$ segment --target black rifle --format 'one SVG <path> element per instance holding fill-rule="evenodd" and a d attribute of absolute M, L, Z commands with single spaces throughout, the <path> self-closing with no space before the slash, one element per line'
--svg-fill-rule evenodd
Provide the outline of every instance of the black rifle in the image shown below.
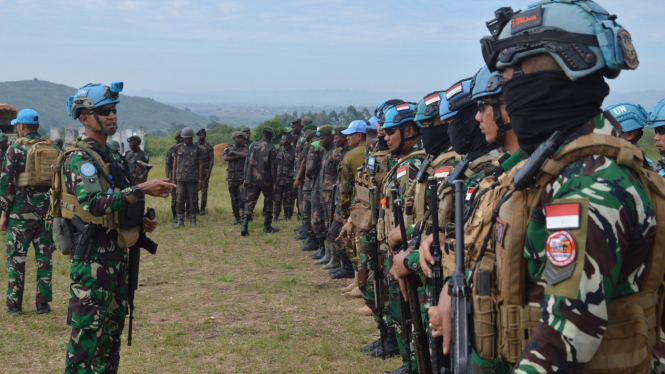
<path fill-rule="evenodd" d="M 442 255 L 439 236 L 439 224 L 438 209 L 439 203 L 437 190 L 438 186 L 438 181 L 436 177 L 430 177 L 428 187 L 430 194 L 430 205 L 428 213 L 431 213 L 431 230 L 433 237 L 433 241 L 431 247 L 431 252 L 434 262 L 432 266 L 432 272 L 431 277 L 433 289 L 432 302 L 432 306 L 435 307 L 438 305 L 438 300 L 443 288 L 444 281 L 443 276 L 442 259 Z M 433 372 L 437 374 L 441 373 L 442 368 L 450 366 L 443 354 L 443 337 L 435 338 L 430 335 L 430 343 L 433 351 L 432 358 L 432 362 Z"/>
<path fill-rule="evenodd" d="M 76 215 L 74 215 L 71 220 L 72 225 L 75 229 L 72 247 L 72 251 L 80 260 L 88 260 L 93 243 L 94 227 L 93 223 L 85 223 Z"/>
<path fill-rule="evenodd" d="M 376 188 L 372 186 L 369 190 L 371 211 L 372 213 L 372 228 L 369 233 L 371 250 L 373 259 L 372 264 L 372 268 L 374 276 L 375 303 L 377 310 L 377 326 L 380 332 L 380 339 L 382 351 L 382 359 L 385 360 L 385 343 L 387 330 L 387 326 L 384 324 L 383 317 L 384 298 L 385 292 L 383 285 L 383 267 L 380 260 L 381 259 L 377 235 L 376 195 Z M 378 217 L 383 218 L 385 214 L 385 211 L 382 207 Z"/>
<path fill-rule="evenodd" d="M 561 132 L 557 130 L 552 134 L 548 140 L 540 144 L 539 146 L 529 158 L 522 168 L 518 171 L 514 178 L 514 185 L 516 190 L 523 190 L 534 183 L 535 183 L 535 178 L 540 171 L 543 164 L 558 148 L 557 141 Z"/>
<path fill-rule="evenodd" d="M 453 325 L 452 338 L 452 346 L 454 369 L 454 374 L 466 374 L 467 370 L 469 349 L 468 322 L 469 305 L 467 299 L 469 294 L 466 282 L 464 260 L 464 217 L 465 195 L 466 190 L 464 181 L 460 180 L 453 181 L 455 192 L 455 253 L 456 259 L 455 272 L 449 283 L 449 293 L 451 297 L 452 327 Z"/>
<path fill-rule="evenodd" d="M 138 240 L 135 245 L 131 246 L 129 250 L 129 277 L 128 281 L 129 285 L 127 298 L 130 311 L 129 318 L 128 341 L 128 346 L 131 346 L 132 340 L 132 336 L 134 304 L 134 300 L 135 292 L 138 287 L 138 283 L 141 248 L 145 249 L 150 253 L 154 255 L 157 250 L 158 244 L 146 236 L 146 232 L 140 227 L 140 235 Z M 150 207 L 147 211 L 144 216 L 152 220 L 156 217 L 154 209 Z"/>
<path fill-rule="evenodd" d="M 411 348 L 410 350 L 411 334 L 411 323 L 412 321 L 409 304 L 403 297 L 397 281 L 391 281 L 393 285 L 395 285 L 398 290 L 397 295 L 399 301 L 400 321 L 400 325 L 406 338 L 406 342 L 405 347 L 408 365 L 405 366 L 410 366 Z M 399 217 L 403 215 L 397 213 L 398 206 L 394 203 L 397 202 L 397 188 L 391 188 L 392 204 L 394 225 L 398 225 L 400 221 Z"/>
<path fill-rule="evenodd" d="M 416 349 L 416 363 L 419 373 L 432 373 L 427 334 L 423 325 L 420 312 L 420 305 L 418 295 L 416 274 L 409 274 L 405 279 L 407 292 L 409 301 L 408 304 L 410 308 L 411 320 L 413 328 L 412 339 Z M 402 242 L 402 251 L 408 251 L 408 237 L 407 239 L 401 200 L 394 200 L 394 207 L 395 214 L 398 221 Z M 401 300 L 403 300 L 402 295 L 399 295 Z"/>
<path fill-rule="evenodd" d="M 333 187 L 331 197 L 330 205 L 329 222 L 329 229 L 332 224 L 334 220 L 335 208 L 335 197 L 337 189 L 337 184 L 334 184 Z"/>

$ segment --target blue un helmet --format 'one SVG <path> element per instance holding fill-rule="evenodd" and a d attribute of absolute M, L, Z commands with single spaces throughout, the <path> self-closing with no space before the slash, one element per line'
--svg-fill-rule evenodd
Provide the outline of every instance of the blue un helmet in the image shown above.
<path fill-rule="evenodd" d="M 386 101 L 382 103 L 378 106 L 377 107 L 374 112 L 374 116 L 378 118 L 378 123 L 382 126 L 385 120 L 385 113 L 391 108 L 398 104 L 403 103 L 404 103 L 404 101 L 400 99 L 392 99 Z"/>
<path fill-rule="evenodd" d="M 546 53 L 553 57 L 571 80 L 575 80 L 601 70 L 607 78 L 616 78 L 622 69 L 636 69 L 639 64 L 637 53 L 633 45 L 631 34 L 616 22 L 616 15 L 611 15 L 604 8 L 592 1 L 550 0 L 544 0 L 529 6 L 528 10 L 515 12 L 509 7 L 500 8 L 495 13 L 495 18 L 486 24 L 492 36 L 483 37 L 480 42 L 484 60 L 491 71 L 517 65 L 521 59 L 535 54 Z"/>
<path fill-rule="evenodd" d="M 105 86 L 101 84 L 87 84 L 79 89 L 74 96 L 70 96 L 67 102 L 68 115 L 74 119 L 78 119 L 82 109 L 86 109 L 91 110 L 106 105 L 119 103 L 119 93 L 123 91 L 124 82 L 112 82 L 110 86 Z M 116 130 L 104 130 L 99 120 L 97 113 L 93 113 L 95 118 L 101 129 L 92 128 L 84 124 L 84 126 L 94 131 L 110 135 L 114 134 Z"/>
<path fill-rule="evenodd" d="M 458 115 L 459 111 L 474 103 L 471 97 L 471 86 L 472 78 L 466 78 L 454 84 L 444 92 L 446 94 L 441 96 L 441 101 L 439 107 L 439 117 L 443 121 L 453 118 L 449 125 L 449 129 L 454 128 L 464 131 L 463 145 L 455 150 L 460 154 L 464 154 L 468 152 L 471 146 L 472 134 L 466 131 L 466 127 L 462 123 L 462 119 Z"/>
<path fill-rule="evenodd" d="M 377 129 L 377 124 L 379 121 L 377 117 L 376 116 L 372 116 L 367 122 L 368 122 L 368 126 L 367 124 L 368 129 L 376 131 Z"/>
<path fill-rule="evenodd" d="M 487 104 L 492 106 L 493 112 L 493 119 L 497 126 L 497 133 L 493 144 L 503 146 L 505 142 L 505 137 L 506 131 L 512 129 L 510 123 L 504 124 L 501 114 L 500 106 L 504 103 L 499 100 L 498 95 L 501 91 L 505 78 L 497 71 L 491 72 L 486 65 L 476 73 L 472 80 L 471 86 L 472 94 L 471 99 L 476 102 L 480 111 L 483 105 Z M 490 96 L 489 101 L 484 99 Z"/>
<path fill-rule="evenodd" d="M 419 133 L 409 138 L 405 138 L 404 133 L 404 125 L 412 121 L 419 128 L 423 127 L 420 124 L 414 121 L 416 112 L 416 107 L 415 103 L 403 102 L 396 105 L 387 110 L 384 115 L 384 120 L 382 125 L 382 129 L 387 130 L 392 129 L 394 130 L 399 129 L 401 137 L 400 143 L 397 149 L 392 152 L 397 155 L 401 154 L 402 149 L 406 141 L 414 140 L 419 137 Z"/>
<path fill-rule="evenodd" d="M 629 132 L 635 130 L 640 130 L 647 125 L 647 121 L 649 118 L 649 114 L 640 104 L 626 103 L 621 103 L 609 106 L 604 110 L 609 112 L 622 126 L 622 132 Z M 637 139 L 633 142 L 636 142 L 640 139 Z"/>
<path fill-rule="evenodd" d="M 662 99 L 652 110 L 649 115 L 647 122 L 650 128 L 655 129 L 660 127 L 665 126 L 665 110 L 663 110 L 665 106 L 665 99 Z"/>
<path fill-rule="evenodd" d="M 413 120 L 422 127 L 421 121 L 430 119 L 438 115 L 439 115 L 439 105 L 441 100 L 441 96 L 446 92 L 443 91 L 436 91 L 426 95 L 423 99 L 421 99 L 417 105 L 415 119 Z"/>

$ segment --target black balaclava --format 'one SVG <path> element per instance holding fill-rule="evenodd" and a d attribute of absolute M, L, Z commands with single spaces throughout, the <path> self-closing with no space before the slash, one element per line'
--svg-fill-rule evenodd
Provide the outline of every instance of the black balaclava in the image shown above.
<path fill-rule="evenodd" d="M 385 151 L 389 149 L 387 142 L 385 139 L 385 135 L 383 136 L 377 135 L 377 138 L 380 152 L 381 151 Z"/>
<path fill-rule="evenodd" d="M 515 75 L 503 85 L 503 93 L 507 112 L 511 120 L 511 124 L 519 143 L 520 148 L 530 155 L 535 151 L 540 144 L 548 139 L 556 129 L 562 132 L 558 142 L 562 142 L 576 130 L 602 112 L 601 107 L 604 99 L 609 93 L 609 88 L 600 71 L 574 81 L 570 80 L 563 71 L 542 71 L 528 74 Z"/>
<path fill-rule="evenodd" d="M 478 108 L 474 105 L 469 105 L 458 112 L 454 120 L 448 125 L 448 135 L 455 151 L 459 154 L 464 154 L 469 161 L 472 161 L 479 157 L 488 153 L 493 149 L 498 148 L 494 145 L 490 145 L 486 140 L 479 127 L 479 123 L 475 118 Z"/>
<path fill-rule="evenodd" d="M 451 143 L 450 137 L 448 135 L 448 124 L 440 124 L 437 126 L 421 127 L 421 139 L 427 154 L 434 155 L 436 156 L 446 151 L 450 147 Z"/>

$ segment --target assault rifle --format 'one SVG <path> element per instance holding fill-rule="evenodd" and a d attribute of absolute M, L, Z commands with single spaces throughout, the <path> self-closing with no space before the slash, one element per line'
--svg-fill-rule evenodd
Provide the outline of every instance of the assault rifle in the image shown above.
<path fill-rule="evenodd" d="M 464 181 L 460 180 L 453 181 L 455 192 L 455 257 L 456 261 L 455 268 L 455 272 L 449 283 L 449 293 L 451 297 L 452 311 L 452 347 L 454 367 L 454 374 L 466 374 L 467 370 L 469 349 L 468 322 L 469 305 L 467 300 L 469 293 L 466 282 L 464 259 L 464 225 L 465 185 Z"/>
<path fill-rule="evenodd" d="M 411 342 L 411 325 L 412 321 L 409 304 L 402 296 L 398 286 L 398 295 L 400 315 L 400 325 L 406 337 L 406 342 Z M 396 202 L 399 201 L 397 197 L 397 188 L 393 187 L 391 191 L 393 210 L 393 225 L 397 225 L 400 221 L 400 216 L 403 217 L 402 212 L 398 213 L 397 209 L 402 207 L 397 206 Z M 405 348 L 407 357 L 409 357 L 408 361 L 410 366 L 410 361 L 411 353 L 410 344 L 406 344 Z M 390 281 L 394 283 L 398 281 Z"/>
<path fill-rule="evenodd" d="M 438 181 L 436 177 L 430 177 L 428 187 L 430 194 L 430 207 L 428 213 L 431 214 L 431 230 L 433 237 L 433 241 L 431 247 L 431 252 L 434 262 L 432 266 L 432 272 L 431 277 L 433 289 L 432 306 L 435 307 L 438 305 L 438 299 L 442 291 L 444 282 L 443 278 L 442 257 L 439 235 L 439 225 L 438 208 L 439 204 L 437 188 L 438 188 Z M 430 342 L 432 349 L 432 366 L 436 374 L 441 373 L 441 369 L 449 365 L 443 354 L 443 337 L 435 338 L 430 335 Z"/>
<path fill-rule="evenodd" d="M 134 304 L 134 300 L 135 292 L 138 287 L 138 282 L 141 248 L 145 249 L 150 253 L 154 255 L 157 250 L 158 244 L 146 236 L 146 232 L 140 227 L 140 235 L 138 240 L 135 245 L 131 246 L 129 250 L 129 277 L 128 281 L 129 285 L 127 298 L 130 311 L 129 318 L 128 341 L 128 346 L 131 346 L 132 340 L 132 336 Z M 153 208 L 149 208 L 144 216 L 152 220 L 154 220 L 156 216 Z"/>
<path fill-rule="evenodd" d="M 387 329 L 383 320 L 383 311 L 385 291 L 383 285 L 383 267 L 380 261 L 380 252 L 377 237 L 377 224 L 376 201 L 376 188 L 372 186 L 369 190 L 370 202 L 372 217 L 372 228 L 369 233 L 370 241 L 370 246 L 373 260 L 372 263 L 372 268 L 374 276 L 375 303 L 377 310 L 377 318 L 378 316 L 377 326 L 380 332 L 380 339 L 382 351 L 382 359 L 385 360 L 385 344 Z M 379 214 L 382 219 L 385 214 L 385 211 L 382 207 Z"/>
<path fill-rule="evenodd" d="M 412 337 L 416 350 L 416 363 L 419 373 L 432 373 L 427 334 L 423 325 L 420 310 L 420 306 L 417 287 L 417 280 L 415 274 L 409 274 L 405 279 L 408 296 L 409 300 L 408 304 L 410 308 L 411 322 L 413 326 L 413 332 Z M 407 238 L 402 207 L 403 201 L 398 199 L 394 201 L 394 209 L 397 222 L 398 221 L 402 242 L 402 251 L 408 251 L 408 238 Z M 401 293 L 398 297 L 403 301 Z"/>

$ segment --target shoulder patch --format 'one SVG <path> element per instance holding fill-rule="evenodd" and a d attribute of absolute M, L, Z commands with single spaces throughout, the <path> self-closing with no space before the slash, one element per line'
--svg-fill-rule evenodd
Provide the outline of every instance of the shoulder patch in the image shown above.
<path fill-rule="evenodd" d="M 93 177 L 96 173 L 96 169 L 92 163 L 86 162 L 80 166 L 80 170 L 83 176 L 88 177 Z"/>
<path fill-rule="evenodd" d="M 564 203 L 560 204 L 549 204 L 545 206 L 546 218 L 546 226 L 547 230 L 556 230 L 579 229 L 580 225 L 581 203 Z"/>
<path fill-rule="evenodd" d="M 567 231 L 558 231 L 549 235 L 546 241 L 546 254 L 549 262 L 558 267 L 563 267 L 571 264 L 576 259 L 576 246 L 575 241 L 571 234 Z"/>
<path fill-rule="evenodd" d="M 398 168 L 396 178 L 398 179 L 407 175 L 407 165 L 403 165 L 402 167 Z"/>

